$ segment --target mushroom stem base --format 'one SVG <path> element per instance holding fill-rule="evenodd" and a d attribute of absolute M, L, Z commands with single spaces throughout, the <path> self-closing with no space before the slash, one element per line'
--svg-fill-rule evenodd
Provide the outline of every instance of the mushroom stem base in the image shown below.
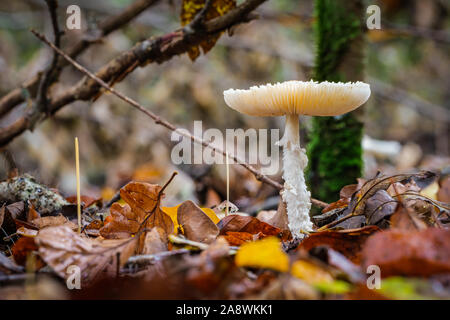
<path fill-rule="evenodd" d="M 311 207 L 310 196 L 310 192 L 307 190 L 304 175 L 304 169 L 306 168 L 308 161 L 305 150 L 300 147 L 299 122 L 299 115 L 286 115 L 286 124 L 284 136 L 279 143 L 283 148 L 283 170 L 284 188 L 281 194 L 283 201 L 286 203 L 289 229 L 294 237 L 301 237 L 301 231 L 312 231 L 312 223 L 310 219 L 309 212 Z"/>

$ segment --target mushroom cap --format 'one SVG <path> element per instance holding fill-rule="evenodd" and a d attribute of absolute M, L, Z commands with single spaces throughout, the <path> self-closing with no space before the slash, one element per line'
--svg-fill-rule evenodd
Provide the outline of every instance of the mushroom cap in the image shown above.
<path fill-rule="evenodd" d="M 281 83 L 252 86 L 249 90 L 231 89 L 224 91 L 224 98 L 227 105 L 241 113 L 254 116 L 279 116 L 290 114 L 317 116 L 336 116 L 346 113 L 355 109 L 367 101 L 370 95 L 370 86 L 363 82 L 333 83 L 335 82 L 318 82 L 312 81 L 306 82 L 293 80 Z"/>

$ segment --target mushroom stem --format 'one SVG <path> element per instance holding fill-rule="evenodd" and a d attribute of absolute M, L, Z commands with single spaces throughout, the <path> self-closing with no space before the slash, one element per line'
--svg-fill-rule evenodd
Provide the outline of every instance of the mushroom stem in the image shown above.
<path fill-rule="evenodd" d="M 304 176 L 304 169 L 306 168 L 308 161 L 304 148 L 300 148 L 299 115 L 287 115 L 286 117 L 285 133 L 279 143 L 283 148 L 283 170 L 284 188 L 281 193 L 282 198 L 286 205 L 288 218 L 288 225 L 291 232 L 294 237 L 301 237 L 301 231 L 312 231 L 312 223 L 310 219 L 309 213 L 311 206 L 310 197 L 310 193 L 307 189 Z"/>

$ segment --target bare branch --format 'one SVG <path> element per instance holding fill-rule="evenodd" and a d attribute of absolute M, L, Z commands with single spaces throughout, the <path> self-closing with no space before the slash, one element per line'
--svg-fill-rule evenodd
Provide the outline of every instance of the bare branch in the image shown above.
<path fill-rule="evenodd" d="M 222 149 L 216 146 L 214 146 L 204 140 L 189 133 L 184 130 L 181 130 L 166 120 L 160 117 L 137 102 L 118 91 L 110 86 L 104 81 L 76 62 L 50 42 L 42 35 L 36 32 L 33 32 L 36 36 L 48 45 L 59 54 L 62 56 L 77 69 L 83 73 L 102 87 L 129 104 L 155 121 L 155 123 L 165 127 L 171 131 L 176 132 L 181 135 L 186 137 L 192 141 L 212 150 L 213 151 L 231 159 L 248 170 L 254 175 L 256 179 L 273 187 L 280 190 L 284 187 L 282 185 L 266 176 L 251 165 L 240 159 L 236 155 L 231 155 Z M 324 207 L 329 205 L 321 201 L 315 199 L 311 199 L 311 202 L 318 207 Z"/>
<path fill-rule="evenodd" d="M 69 56 L 73 58 L 85 51 L 91 44 L 99 41 L 104 37 L 127 24 L 134 18 L 151 6 L 160 0 L 137 0 L 120 13 L 110 17 L 105 20 L 98 25 L 98 32 L 99 36 L 95 39 L 89 39 L 85 38 L 78 42 L 67 50 Z M 20 88 L 15 89 L 0 99 L 0 116 L 2 116 L 18 105 L 26 100 L 26 98 L 23 93 L 24 90 L 29 91 L 32 97 L 36 96 L 42 73 L 42 72 L 23 83 Z M 62 68 L 68 64 L 64 59 L 58 62 L 58 68 Z"/>
<path fill-rule="evenodd" d="M 47 97 L 49 88 L 53 82 L 57 81 L 58 78 L 62 69 L 59 67 L 57 67 L 59 55 L 55 52 L 53 52 L 52 62 L 50 64 L 43 75 L 39 85 L 38 93 L 34 108 L 36 114 L 43 113 L 47 112 L 48 96 Z M 58 4 L 57 0 L 45 0 L 48 8 L 51 20 L 54 36 L 54 43 L 56 47 L 60 48 L 61 36 L 62 35 L 59 27 L 57 13 Z M 38 122 L 38 117 L 33 117 L 34 121 Z"/>

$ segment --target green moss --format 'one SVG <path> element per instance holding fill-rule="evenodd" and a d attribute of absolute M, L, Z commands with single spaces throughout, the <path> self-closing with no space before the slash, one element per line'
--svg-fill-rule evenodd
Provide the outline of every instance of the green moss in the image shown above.
<path fill-rule="evenodd" d="M 312 196 L 328 202 L 334 201 L 339 198 L 339 190 L 345 185 L 355 183 L 357 177 L 361 177 L 362 167 L 362 153 L 361 142 L 363 130 L 363 125 L 352 113 L 339 117 L 315 117 L 308 147 L 309 167 L 307 171 L 308 180 Z M 314 72 L 314 79 L 318 81 L 353 81 L 363 76 L 362 47 L 355 55 L 355 50 L 351 48 L 352 42 L 361 40 L 361 26 L 362 4 L 357 0 L 315 0 L 315 24 L 316 52 Z M 352 61 L 350 69 L 345 65 L 348 61 Z"/>

